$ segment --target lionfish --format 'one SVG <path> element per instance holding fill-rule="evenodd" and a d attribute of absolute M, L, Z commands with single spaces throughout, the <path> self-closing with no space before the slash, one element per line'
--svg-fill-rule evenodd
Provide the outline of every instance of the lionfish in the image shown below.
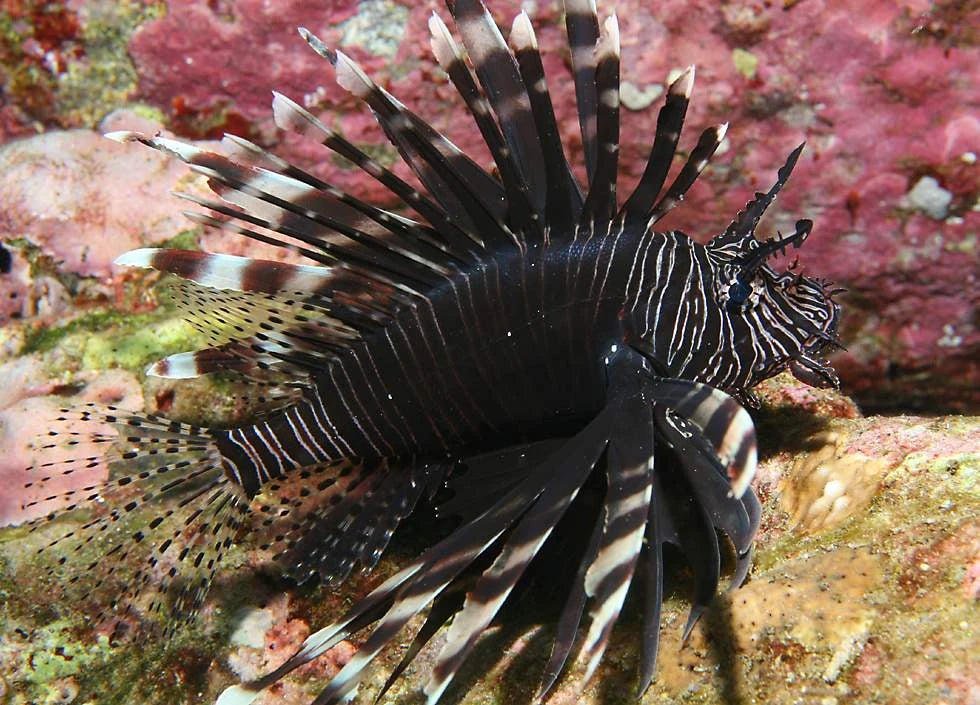
<path fill-rule="evenodd" d="M 718 590 L 723 534 L 734 548 L 733 586 L 746 579 L 761 506 L 749 485 L 758 461 L 749 388 L 787 368 L 806 384 L 835 387 L 838 379 L 821 354 L 835 345 L 840 309 L 827 283 L 769 266 L 770 257 L 806 240 L 812 221 L 799 219 L 792 234 L 758 240 L 755 227 L 791 174 L 803 145 L 792 151 L 769 191 L 756 194 L 726 229 L 702 246 L 680 231 L 657 232 L 655 224 L 680 202 L 723 139 L 727 125 L 707 128 L 665 190 L 695 76 L 692 66 L 669 85 L 644 173 L 628 199 L 617 202 L 620 46 L 616 15 L 599 22 L 593 0 L 564 0 L 564 9 L 588 184 L 580 186 L 564 152 L 531 20 L 522 11 L 506 40 L 480 0 L 447 0 L 462 44 L 434 12 L 429 24 L 434 55 L 465 103 L 496 165 L 489 173 L 367 75 L 353 60 L 300 28 L 308 44 L 332 65 L 340 85 L 369 106 L 388 139 L 425 188 L 418 190 L 286 96 L 274 94 L 276 125 L 320 143 L 378 180 L 405 209 L 380 209 L 239 137 L 226 136 L 224 154 L 159 136 L 112 132 L 115 141 L 137 141 L 172 155 L 207 177 L 217 199 L 183 195 L 212 213 L 190 212 L 192 220 L 301 255 L 310 265 L 172 249 L 137 249 L 116 262 L 179 276 L 178 303 L 212 345 L 157 361 L 148 373 L 169 379 L 232 372 L 263 398 L 257 417 L 242 426 L 215 430 L 98 406 L 64 411 L 71 446 L 81 434 L 109 448 L 104 455 L 57 461 L 50 477 L 104 462 L 108 480 L 51 499 L 91 513 L 87 521 L 46 549 L 64 549 L 63 562 L 98 538 L 108 549 L 88 567 L 104 576 L 144 551 L 121 602 L 149 590 L 156 611 L 168 604 L 183 615 L 198 609 L 228 547 L 252 530 L 294 580 L 343 581 L 355 567 L 372 569 L 400 524 L 422 504 L 457 522 L 454 529 L 382 583 L 272 673 L 223 692 L 219 705 L 240 705 L 343 640 L 370 630 L 315 703 L 349 702 L 370 662 L 425 608 L 432 607 L 385 690 L 442 627 L 449 627 L 424 691 L 435 704 L 515 588 L 574 512 L 582 541 L 560 544 L 571 577 L 537 698 L 544 698 L 570 660 L 592 677 L 634 582 L 642 583 L 641 693 L 651 684 L 658 647 L 666 544 L 679 548 L 693 575 L 693 600 L 685 637 Z M 54 430 L 48 447 L 67 442 Z M 576 638 L 588 606 L 588 630 Z"/>

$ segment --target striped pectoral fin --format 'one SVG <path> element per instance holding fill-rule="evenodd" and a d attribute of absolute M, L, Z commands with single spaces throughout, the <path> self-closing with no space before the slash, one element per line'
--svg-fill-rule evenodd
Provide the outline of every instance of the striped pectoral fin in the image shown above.
<path fill-rule="evenodd" d="M 694 422 L 667 410 L 662 418 L 658 417 L 658 430 L 675 451 L 680 468 L 698 501 L 705 510 L 713 526 L 725 532 L 733 542 L 738 556 L 750 550 L 755 530 L 745 504 L 742 499 L 750 494 L 751 488 L 740 498 L 733 497 L 727 479 L 726 470 L 700 428 Z"/>
<path fill-rule="evenodd" d="M 586 663 L 585 681 L 590 679 L 605 651 L 612 629 L 618 618 L 630 586 L 643 545 L 652 494 L 654 470 L 654 426 L 649 404 L 640 396 L 626 401 L 621 407 L 616 434 L 610 442 L 606 462 L 607 492 L 602 511 L 603 529 L 596 555 L 585 576 L 585 589 L 592 599 L 591 624 L 577 659 Z"/>
<path fill-rule="evenodd" d="M 694 591 L 690 613 L 681 640 L 685 643 L 698 620 L 715 597 L 720 577 L 721 558 L 718 538 L 707 507 L 702 504 L 698 495 L 692 492 L 691 486 L 685 477 L 670 477 L 671 492 L 675 497 L 669 508 L 672 520 L 677 528 L 680 546 L 694 575 Z M 654 408 L 654 416 L 658 429 L 670 443 L 676 426 L 668 409 L 662 405 Z M 683 463 L 682 450 L 675 445 L 674 449 L 679 461 Z"/>
<path fill-rule="evenodd" d="M 632 580 L 647 524 L 654 476 L 654 430 L 649 405 L 640 397 L 627 394 L 620 388 L 612 393 L 609 402 L 616 410 L 609 415 L 612 421 L 606 458 L 607 494 L 560 617 L 553 648 L 535 701 L 541 701 L 550 691 L 569 657 L 587 601 L 592 598 L 591 624 L 577 659 L 586 664 L 586 681 L 600 661 Z"/>
<path fill-rule="evenodd" d="M 711 386 L 676 378 L 657 378 L 650 383 L 650 394 L 657 401 L 665 405 L 677 414 L 693 422 L 699 429 L 726 471 L 734 497 L 741 497 L 748 488 L 757 468 L 757 446 L 755 428 L 750 415 L 734 398 Z"/>
<path fill-rule="evenodd" d="M 537 498 L 544 489 L 546 477 L 540 472 L 532 472 L 524 481 L 501 497 L 492 507 L 425 552 L 421 557 L 392 577 L 355 605 L 343 619 L 308 638 L 299 652 L 272 673 L 255 681 L 228 689 L 218 700 L 217 705 L 236 705 L 250 702 L 260 692 L 293 670 L 307 663 L 352 634 L 378 622 L 355 655 L 317 698 L 318 705 L 342 702 L 353 695 L 365 669 L 388 643 L 397 636 L 410 620 L 443 592 L 473 561 L 487 550 Z"/>
<path fill-rule="evenodd" d="M 643 634 L 642 638 L 638 694 L 642 696 L 648 688 L 654 677 L 659 649 L 660 623 L 663 601 L 663 545 L 667 540 L 665 525 L 669 520 L 661 505 L 663 504 L 663 487 L 655 474 L 652 483 L 652 500 L 650 504 L 645 536 L 643 612 L 642 620 Z"/>
<path fill-rule="evenodd" d="M 284 292 L 301 292 L 312 294 L 329 291 L 337 273 L 334 268 L 308 265 L 295 265 L 277 261 L 185 250 L 143 248 L 126 252 L 113 262 L 117 265 L 152 269 L 173 274 L 206 287 L 262 294 L 272 294 Z"/>
<path fill-rule="evenodd" d="M 317 703 L 324 705 L 340 702 L 354 692 L 366 668 L 383 648 L 395 638 L 410 620 L 436 598 L 465 570 L 497 540 L 544 491 L 546 475 L 541 472 L 533 472 L 518 486 L 504 496 L 489 510 L 475 520 L 465 525 L 425 553 L 417 562 L 420 566 L 414 575 L 397 592 L 391 606 L 357 653 L 318 697 Z"/>
<path fill-rule="evenodd" d="M 598 461 L 614 428 L 612 415 L 604 411 L 577 435 L 565 443 L 534 470 L 535 474 L 550 478 L 538 498 L 508 536 L 500 553 L 491 566 L 483 573 L 467 596 L 462 610 L 454 619 L 444 647 L 438 657 L 431 677 L 425 688 L 428 705 L 435 705 L 482 634 L 492 620 L 572 502 Z"/>

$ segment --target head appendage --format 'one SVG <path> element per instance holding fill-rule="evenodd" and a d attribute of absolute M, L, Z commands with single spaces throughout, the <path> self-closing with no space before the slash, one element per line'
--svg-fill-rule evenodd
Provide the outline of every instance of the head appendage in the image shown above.
<path fill-rule="evenodd" d="M 806 143 L 802 143 L 789 154 L 784 165 L 777 171 L 777 180 L 767 193 L 756 193 L 755 198 L 746 205 L 735 217 L 724 233 L 713 240 L 711 244 L 716 247 L 721 247 L 732 244 L 742 244 L 746 238 L 752 238 L 756 226 L 781 189 L 787 182 Z"/>
<path fill-rule="evenodd" d="M 806 239 L 812 228 L 813 222 L 807 218 L 796 221 L 794 233 L 786 237 L 768 239 L 736 261 L 741 265 L 743 275 L 747 277 L 753 275 L 767 259 L 778 253 L 785 253 L 785 248 L 791 245 L 797 249 Z"/>

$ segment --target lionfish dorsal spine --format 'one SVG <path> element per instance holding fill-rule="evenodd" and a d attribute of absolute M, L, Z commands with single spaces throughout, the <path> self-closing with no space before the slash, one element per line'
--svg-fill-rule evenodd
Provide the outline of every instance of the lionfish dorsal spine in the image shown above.
<path fill-rule="evenodd" d="M 627 224 L 644 224 L 650 221 L 655 202 L 666 181 L 669 169 L 674 157 L 694 84 L 695 70 L 693 65 L 687 68 L 669 85 L 664 106 L 659 111 L 654 141 L 643 173 L 633 192 L 625 202 L 621 210 L 621 216 Z"/>
<path fill-rule="evenodd" d="M 596 64 L 594 81 L 597 98 L 595 129 L 596 152 L 595 167 L 589 182 L 588 194 L 581 216 L 581 223 L 586 227 L 602 227 L 601 224 L 610 222 L 617 209 L 616 190 L 618 172 L 620 104 L 619 88 L 620 56 L 620 39 L 618 21 L 615 15 L 611 15 L 602 25 L 602 31 L 595 47 L 595 60 Z"/>

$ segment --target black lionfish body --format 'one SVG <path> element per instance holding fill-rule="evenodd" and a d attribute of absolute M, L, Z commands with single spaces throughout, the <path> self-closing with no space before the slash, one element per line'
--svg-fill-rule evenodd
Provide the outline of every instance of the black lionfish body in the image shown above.
<path fill-rule="evenodd" d="M 135 250 L 118 261 L 180 276 L 177 301 L 214 344 L 157 362 L 149 372 L 174 379 L 230 371 L 263 391 L 267 404 L 253 424 L 218 431 L 98 408 L 72 409 L 62 420 L 98 423 L 111 475 L 105 484 L 72 492 L 72 507 L 86 506 L 95 518 L 51 547 L 69 554 L 105 532 L 113 535 L 105 573 L 139 547 L 149 556 L 129 583 L 132 592 L 153 591 L 155 609 L 168 604 L 187 614 L 198 608 L 226 548 L 251 529 L 274 549 L 286 573 L 298 580 L 336 581 L 375 564 L 399 524 L 424 500 L 457 527 L 317 634 L 273 674 L 224 692 L 220 705 L 241 705 L 292 670 L 354 634 L 364 633 L 359 650 L 315 701 L 322 704 L 349 701 L 366 667 L 423 609 L 432 608 L 395 676 L 446 622 L 451 625 L 424 692 L 434 704 L 573 505 L 587 525 L 539 695 L 546 695 L 567 663 L 579 663 L 591 677 L 633 582 L 645 584 L 641 692 L 654 675 L 661 605 L 664 543 L 680 548 L 695 578 L 689 630 L 716 592 L 720 569 L 719 532 L 735 545 L 735 585 L 745 579 L 760 506 L 749 485 L 756 463 L 755 429 L 743 406 L 753 385 L 787 368 L 812 384 L 833 385 L 837 379 L 820 354 L 835 343 L 839 309 L 822 282 L 769 267 L 768 257 L 806 239 L 812 223 L 801 219 L 790 236 L 757 240 L 754 227 L 790 175 L 802 148 L 793 151 L 769 192 L 757 194 L 725 231 L 703 246 L 680 232 L 656 232 L 655 223 L 680 202 L 721 141 L 726 126 L 705 129 L 677 176 L 665 187 L 694 79 L 690 68 L 669 87 L 643 178 L 625 202 L 616 198 L 619 113 L 619 36 L 615 16 L 600 24 L 590 0 L 565 0 L 565 10 L 588 179 L 583 188 L 572 174 L 560 141 L 531 22 L 521 13 L 506 41 L 479 0 L 449 0 L 461 45 L 436 15 L 430 21 L 434 54 L 461 95 L 497 164 L 491 175 L 372 80 L 349 58 L 302 31 L 311 46 L 333 65 L 339 84 L 369 105 L 387 136 L 426 188 L 422 194 L 283 95 L 274 96 L 276 123 L 342 155 L 385 186 L 407 209 L 398 213 L 372 206 L 243 140 L 228 136 L 224 155 L 157 136 L 113 133 L 170 153 L 208 177 L 217 199 L 194 199 L 214 215 L 191 214 L 194 220 L 304 255 L 307 266 L 177 250 Z M 146 504 L 168 498 L 149 520 L 135 519 Z M 570 653 L 582 622 L 588 624 L 576 654 Z M 70 472 L 84 457 L 52 471 Z"/>

